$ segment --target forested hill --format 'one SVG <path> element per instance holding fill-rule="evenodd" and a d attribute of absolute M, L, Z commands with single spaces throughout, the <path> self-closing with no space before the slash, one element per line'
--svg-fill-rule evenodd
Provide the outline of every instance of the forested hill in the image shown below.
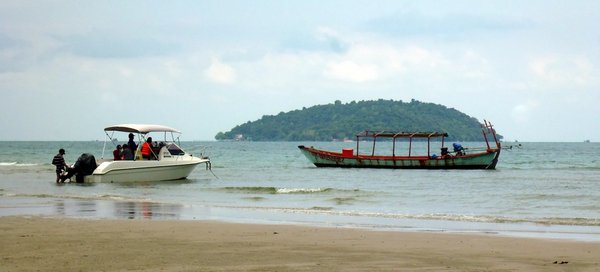
<path fill-rule="evenodd" d="M 478 120 L 455 109 L 432 103 L 425 103 L 414 100 L 407 102 L 388 100 L 379 100 L 375 101 L 368 101 L 352 102 L 344 104 L 337 100 L 332 104 L 314 106 L 275 115 L 265 115 L 259 120 L 239 125 L 227 132 L 219 132 L 214 138 L 220 140 L 239 139 L 257 141 L 327 141 L 347 139 L 354 140 L 357 133 L 366 130 L 385 130 L 425 132 L 445 132 L 449 134 L 448 140 L 461 141 L 479 141 L 483 140 L 480 126 Z"/>

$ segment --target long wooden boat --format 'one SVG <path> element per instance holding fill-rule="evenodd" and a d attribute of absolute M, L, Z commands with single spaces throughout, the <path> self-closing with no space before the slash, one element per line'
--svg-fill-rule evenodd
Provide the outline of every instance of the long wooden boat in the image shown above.
<path fill-rule="evenodd" d="M 449 134 L 442 132 L 405 132 L 383 131 L 365 131 L 356 135 L 356 149 L 344 149 L 340 152 L 327 151 L 302 145 L 298 146 L 302 153 L 317 167 L 375 168 L 423 169 L 495 169 L 501 150 L 501 144 L 491 123 L 484 120 L 481 127 L 486 146 L 481 148 L 464 148 L 459 144 L 453 144 L 453 150 L 449 151 L 444 145 L 444 140 Z M 392 155 L 375 155 L 376 144 L 378 139 L 392 139 Z M 413 140 L 422 142 L 427 141 L 427 154 L 421 155 L 413 155 Z M 396 155 L 396 143 L 399 138 L 408 142 L 408 154 Z M 359 154 L 361 140 L 372 140 L 371 154 Z M 431 140 L 441 138 L 440 156 L 431 153 Z"/>

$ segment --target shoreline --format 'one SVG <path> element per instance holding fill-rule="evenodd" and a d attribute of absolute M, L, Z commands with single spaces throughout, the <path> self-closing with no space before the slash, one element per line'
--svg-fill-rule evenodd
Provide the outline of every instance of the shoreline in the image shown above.
<path fill-rule="evenodd" d="M 110 271 L 118 270 L 185 271 L 209 270 L 214 271 L 331 271 L 361 270 L 382 271 L 396 270 L 457 271 L 504 270 L 547 271 L 597 271 L 600 267 L 600 243 L 547 239 L 521 238 L 490 235 L 365 230 L 332 227 L 328 228 L 292 225 L 243 224 L 204 220 L 136 220 L 53 218 L 14 216 L 0 217 L 0 242 L 2 240 L 0 270 L 5 271 L 57 270 Z"/>
<path fill-rule="evenodd" d="M 583 225 L 555 225 L 528 223 L 505 223 L 441 220 L 406 218 L 396 218 L 347 215 L 316 210 L 263 209 L 254 207 L 234 207 L 187 205 L 168 203 L 111 199 L 61 198 L 50 196 L 0 196 L 0 218 L 9 216 L 26 217 L 38 217 L 62 219 L 106 220 L 193 221 L 214 221 L 233 224 L 283 225 L 325 228 L 353 229 L 367 231 L 425 233 L 459 234 L 541 239 L 600 243 L 600 227 Z"/>

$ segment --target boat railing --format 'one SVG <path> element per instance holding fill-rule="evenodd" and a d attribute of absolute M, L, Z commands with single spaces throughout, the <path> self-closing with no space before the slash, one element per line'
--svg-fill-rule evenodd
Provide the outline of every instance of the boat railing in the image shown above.
<path fill-rule="evenodd" d="M 427 157 L 429 157 L 431 152 L 430 147 L 432 137 L 433 138 L 441 138 L 442 147 L 444 147 L 444 139 L 449 135 L 444 132 L 414 132 L 392 131 L 378 131 L 366 130 L 361 133 L 356 135 L 356 141 L 357 145 L 356 150 L 356 156 L 360 156 L 359 152 L 360 148 L 359 143 L 362 138 L 369 138 L 373 139 L 373 143 L 371 152 L 371 156 L 375 156 L 375 152 L 376 144 L 378 138 L 385 138 L 392 139 L 393 144 L 392 151 L 392 157 L 395 158 L 396 156 L 396 139 L 409 139 L 408 157 L 412 157 L 412 145 L 413 139 L 427 139 Z"/>
<path fill-rule="evenodd" d="M 415 132 L 393 131 L 382 131 L 366 130 L 356 135 L 356 156 L 360 156 L 360 143 L 361 139 L 372 139 L 371 156 L 375 156 L 375 152 L 377 139 L 383 138 L 392 139 L 393 144 L 392 147 L 392 157 L 396 158 L 396 143 L 397 139 L 408 139 L 409 144 L 408 149 L 408 157 L 414 157 L 412 153 L 413 149 L 413 140 L 418 139 L 423 140 L 427 139 L 427 157 L 431 156 L 431 140 L 437 138 L 441 138 L 441 146 L 443 150 L 445 147 L 445 137 L 448 137 L 448 133 L 444 132 Z M 500 149 L 501 145 L 491 122 L 485 120 L 481 125 L 482 131 L 487 148 L 486 151 L 491 151 L 495 149 Z M 497 145 L 493 149 L 490 145 L 490 140 Z M 470 151 L 478 151 L 475 149 L 471 148 Z"/>

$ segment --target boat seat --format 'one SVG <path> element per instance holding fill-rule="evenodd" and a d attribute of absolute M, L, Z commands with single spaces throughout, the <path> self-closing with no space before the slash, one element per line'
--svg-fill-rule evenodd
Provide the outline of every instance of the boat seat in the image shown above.
<path fill-rule="evenodd" d="M 172 157 L 171 153 L 169 151 L 166 146 L 162 146 L 164 147 L 161 147 L 157 155 L 158 157 L 158 159 L 164 158 L 168 158 Z"/>

